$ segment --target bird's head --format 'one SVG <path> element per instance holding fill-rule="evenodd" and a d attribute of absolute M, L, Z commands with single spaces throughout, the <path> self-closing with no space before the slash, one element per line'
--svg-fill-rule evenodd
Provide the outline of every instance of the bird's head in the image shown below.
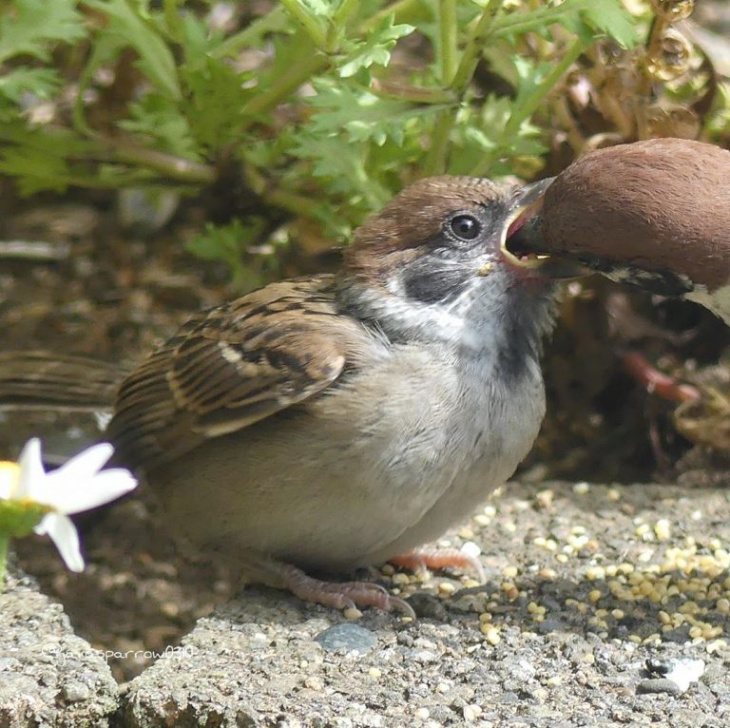
<path fill-rule="evenodd" d="M 445 340 L 476 347 L 488 346 L 493 333 L 513 329 L 534 331 L 537 336 L 551 327 L 554 279 L 573 274 L 558 261 L 546 256 L 523 253 L 508 244 L 513 235 L 537 212 L 549 180 L 517 188 L 504 187 L 482 178 L 441 176 L 420 180 L 396 196 L 386 207 L 359 227 L 352 246 L 347 250 L 340 280 L 340 299 L 352 313 L 374 321 L 389 335 Z"/>

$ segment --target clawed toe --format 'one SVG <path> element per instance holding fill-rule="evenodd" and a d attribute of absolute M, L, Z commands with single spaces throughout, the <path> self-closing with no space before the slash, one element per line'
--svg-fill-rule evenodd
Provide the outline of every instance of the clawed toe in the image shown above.
<path fill-rule="evenodd" d="M 397 556 L 390 559 L 390 562 L 400 567 L 409 569 L 417 573 L 427 570 L 440 570 L 446 568 L 454 568 L 464 571 L 470 571 L 476 573 L 480 581 L 484 581 L 485 577 L 483 567 L 477 558 L 454 548 L 441 549 L 433 547 L 422 547 Z"/>
<path fill-rule="evenodd" d="M 298 568 L 288 565 L 284 575 L 286 588 L 302 600 L 323 605 L 341 610 L 358 607 L 376 607 L 385 611 L 399 610 L 407 616 L 415 619 L 415 612 L 405 600 L 390 595 L 381 585 L 365 582 L 347 582 L 343 583 L 327 582 L 310 577 Z"/>

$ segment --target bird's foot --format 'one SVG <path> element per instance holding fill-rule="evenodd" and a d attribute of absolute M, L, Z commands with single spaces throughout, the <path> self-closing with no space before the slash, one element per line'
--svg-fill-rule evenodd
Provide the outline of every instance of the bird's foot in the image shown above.
<path fill-rule="evenodd" d="M 358 607 L 376 607 L 385 611 L 399 610 L 409 617 L 416 619 L 415 612 L 405 600 L 390 595 L 382 586 L 367 582 L 327 582 L 310 577 L 301 570 L 291 565 L 286 565 L 282 571 L 282 575 L 285 588 L 304 601 L 315 603 L 341 610 Z"/>
<path fill-rule="evenodd" d="M 483 567 L 477 558 L 454 548 L 421 547 L 389 559 L 390 563 L 400 567 L 409 569 L 417 573 L 427 570 L 441 570 L 445 568 L 454 568 L 464 571 L 471 571 L 476 573 L 480 581 L 484 581 L 485 577 Z"/>

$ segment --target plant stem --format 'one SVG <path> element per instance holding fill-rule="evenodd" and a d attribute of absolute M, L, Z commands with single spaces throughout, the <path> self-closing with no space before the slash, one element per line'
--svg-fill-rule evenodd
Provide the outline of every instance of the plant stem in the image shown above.
<path fill-rule="evenodd" d="M 274 7 L 265 15 L 256 19 L 242 30 L 228 37 L 217 46 L 209 51 L 212 56 L 218 58 L 226 58 L 235 56 L 242 50 L 253 44 L 256 39 L 269 31 L 273 31 L 286 22 L 286 11 L 280 5 Z"/>
<path fill-rule="evenodd" d="M 5 578 L 7 567 L 7 561 L 9 542 L 9 538 L 7 535 L 0 533 L 0 592 L 3 591 L 5 583 Z"/>
<path fill-rule="evenodd" d="M 407 101 L 418 104 L 436 105 L 453 104 L 456 100 L 456 96 L 447 89 L 413 86 L 376 78 L 372 80 L 369 90 L 374 94 L 381 97 Z"/>
<path fill-rule="evenodd" d="M 245 105 L 242 111 L 244 117 L 248 117 L 244 123 L 244 129 L 256 122 L 256 116 L 267 112 L 274 108 L 282 100 L 308 80 L 311 76 L 327 67 L 329 60 L 327 56 L 317 53 L 311 53 L 307 59 L 300 63 L 293 63 L 289 71 L 278 78 L 268 90 L 258 95 Z"/>
<path fill-rule="evenodd" d="M 452 111 L 449 110 L 437 113 L 435 124 L 431 136 L 431 145 L 423 165 L 423 176 L 432 176 L 445 173 L 446 167 L 446 161 L 450 134 L 454 124 L 457 110 Z"/>
<path fill-rule="evenodd" d="M 480 17 L 466 44 L 458 67 L 453 78 L 452 87 L 455 91 L 462 93 L 470 83 L 477 65 L 480 51 L 491 31 L 492 25 L 502 5 L 502 0 L 489 0 Z"/>
<path fill-rule="evenodd" d="M 586 5 L 593 0 L 586 0 L 582 2 L 578 1 L 568 5 L 567 3 L 556 7 L 545 7 L 532 10 L 528 14 L 513 13 L 494 20 L 489 32 L 498 38 L 508 34 L 513 35 L 520 35 L 530 31 L 545 27 L 554 23 L 561 23 L 562 19 L 570 16 L 577 10 Z"/>
<path fill-rule="evenodd" d="M 375 13 L 367 20 L 362 23 L 361 30 L 365 33 L 378 25 L 381 20 L 391 15 L 395 16 L 409 9 L 412 5 L 416 4 L 417 0 L 396 0 L 396 1 L 379 11 Z"/>
<path fill-rule="evenodd" d="M 458 43 L 458 20 L 456 10 L 456 0 L 440 0 L 438 7 L 439 41 L 441 81 L 445 88 L 451 84 L 457 69 Z"/>
<path fill-rule="evenodd" d="M 163 5 L 163 9 L 168 35 L 178 42 L 180 42 L 183 36 L 183 26 L 182 17 L 179 10 L 177 0 L 164 0 Z"/>
<path fill-rule="evenodd" d="M 563 57 L 545 77 L 530 96 L 514 109 L 498 138 L 493 150 L 484 156 L 476 166 L 469 173 L 474 176 L 482 176 L 488 173 L 493 163 L 503 151 L 505 146 L 518 131 L 523 122 L 532 115 L 569 68 L 578 58 L 588 45 L 584 40 L 577 38 Z"/>
<path fill-rule="evenodd" d="M 578 58 L 588 45 L 584 40 L 577 38 L 563 57 L 540 83 L 533 93 L 521 106 L 514 110 L 504 129 L 503 135 L 507 136 L 516 132 L 522 123 L 533 114 L 544 99 L 571 66 Z"/>
<path fill-rule="evenodd" d="M 502 5 L 501 0 L 489 0 L 467 42 L 458 65 L 456 61 L 456 53 L 457 42 L 450 25 L 457 22 L 456 13 L 456 6 L 447 0 L 441 0 L 439 17 L 441 50 L 441 71 L 442 83 L 461 100 L 472 79 L 477 66 L 480 50 L 490 31 L 491 26 Z M 456 109 L 442 112 L 438 115 L 431 138 L 431 146 L 424 164 L 424 175 L 436 175 L 446 171 L 449 139 L 458 111 L 458 103 Z M 447 43 L 453 50 L 447 51 Z"/>
<path fill-rule="evenodd" d="M 98 136 L 97 141 L 107 151 L 109 158 L 119 162 L 148 168 L 160 173 L 168 178 L 183 182 L 197 184 L 211 184 L 216 178 L 216 172 L 213 167 L 198 163 L 134 144 L 123 139 L 106 140 Z"/>
<path fill-rule="evenodd" d="M 317 48 L 322 49 L 326 48 L 326 36 L 319 23 L 303 6 L 298 0 L 281 0 L 281 3 L 286 9 L 292 17 L 305 31 Z"/>
<path fill-rule="evenodd" d="M 341 26 L 347 23 L 351 16 L 358 8 L 359 4 L 359 0 L 343 0 L 341 4 L 334 14 L 333 19 L 333 24 L 337 26 Z"/>

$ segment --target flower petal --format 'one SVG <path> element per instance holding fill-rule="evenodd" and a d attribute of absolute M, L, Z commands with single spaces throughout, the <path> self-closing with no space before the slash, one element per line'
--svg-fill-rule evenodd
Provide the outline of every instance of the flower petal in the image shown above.
<path fill-rule="evenodd" d="M 92 476 L 80 477 L 79 481 L 75 482 L 64 482 L 53 482 L 54 472 L 47 476 L 51 481 L 54 487 L 59 493 L 55 497 L 53 505 L 56 510 L 64 514 L 74 514 L 98 507 L 114 500 L 134 489 L 137 485 L 137 481 L 127 470 L 116 468 L 100 472 Z"/>
<path fill-rule="evenodd" d="M 113 453 L 113 446 L 109 443 L 100 443 L 88 448 L 75 456 L 53 473 L 54 477 L 62 477 L 67 478 L 72 481 L 79 479 L 91 477 L 101 470 L 104 465 L 109 459 Z"/>
<path fill-rule="evenodd" d="M 40 439 L 33 438 L 25 444 L 18 461 L 20 472 L 15 492 L 11 494 L 11 498 L 17 500 L 28 498 L 37 502 L 47 503 L 39 496 L 43 494 L 46 478 L 45 470 L 43 465 Z"/>
<path fill-rule="evenodd" d="M 66 565 L 71 571 L 80 572 L 84 569 L 84 561 L 80 551 L 80 546 L 78 533 L 71 519 L 61 514 L 52 513 L 45 516 L 39 525 L 34 528 L 35 532 L 40 535 L 48 535 L 53 541 Z"/>

